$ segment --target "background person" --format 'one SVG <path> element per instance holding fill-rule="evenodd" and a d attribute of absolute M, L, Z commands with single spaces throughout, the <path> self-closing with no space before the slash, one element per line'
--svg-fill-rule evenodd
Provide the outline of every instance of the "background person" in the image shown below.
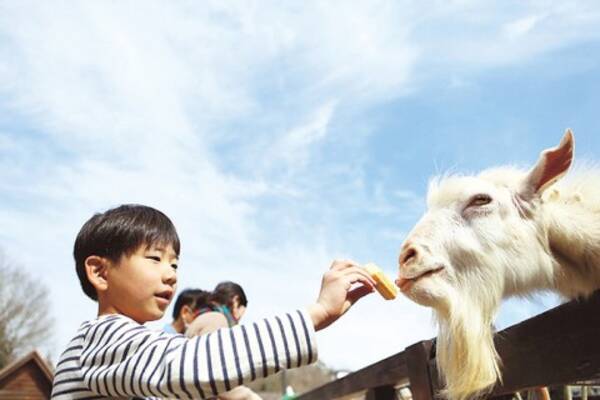
<path fill-rule="evenodd" d="M 218 284 L 210 295 L 209 302 L 209 307 L 211 311 L 203 313 L 196 318 L 190 325 L 186 333 L 187 337 L 192 337 L 207 334 L 221 328 L 236 326 L 246 310 L 247 304 L 247 298 L 243 289 L 239 284 L 230 281 L 226 281 Z M 255 400 L 262 399 L 258 395 L 249 388 L 243 385 L 237 387 L 230 391 L 219 395 L 218 399 L 223 400 Z"/>
<path fill-rule="evenodd" d="M 244 314 L 247 306 L 247 298 L 243 289 L 239 284 L 229 281 L 225 281 L 218 284 L 210 294 L 208 300 L 207 311 L 202 311 L 189 326 L 186 332 L 188 337 L 200 335 L 211 332 L 223 327 L 232 327 L 236 325 Z"/>
<path fill-rule="evenodd" d="M 163 327 L 163 331 L 170 333 L 177 333 L 184 334 L 189 324 L 201 313 L 207 310 L 210 293 L 211 292 L 200 289 L 185 289 L 180 293 L 175 302 L 172 314 L 173 318 L 172 322 L 167 324 Z"/>

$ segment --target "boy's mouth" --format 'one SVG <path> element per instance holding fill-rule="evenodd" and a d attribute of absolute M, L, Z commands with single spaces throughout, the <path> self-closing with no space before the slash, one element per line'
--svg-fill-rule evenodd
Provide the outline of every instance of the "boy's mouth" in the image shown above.
<path fill-rule="evenodd" d="M 170 301 L 173 295 L 173 291 L 169 290 L 165 290 L 167 291 L 160 292 L 154 295 L 156 296 L 156 297 L 164 299 L 167 301 Z"/>

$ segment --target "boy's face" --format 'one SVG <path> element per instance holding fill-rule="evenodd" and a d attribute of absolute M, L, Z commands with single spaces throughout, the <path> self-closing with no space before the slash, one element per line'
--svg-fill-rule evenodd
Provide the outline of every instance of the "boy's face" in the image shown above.
<path fill-rule="evenodd" d="M 246 306 L 244 306 L 240 304 L 238 296 L 233 297 L 233 302 L 231 311 L 232 315 L 236 322 L 239 322 L 246 310 Z"/>
<path fill-rule="evenodd" d="M 124 255 L 117 264 L 109 267 L 106 274 L 107 286 L 104 298 L 109 311 L 125 315 L 140 323 L 160 319 L 168 306 L 176 290 L 176 280 L 177 256 L 170 245 L 165 247 L 155 246 L 146 247 L 144 244 L 129 256 Z"/>

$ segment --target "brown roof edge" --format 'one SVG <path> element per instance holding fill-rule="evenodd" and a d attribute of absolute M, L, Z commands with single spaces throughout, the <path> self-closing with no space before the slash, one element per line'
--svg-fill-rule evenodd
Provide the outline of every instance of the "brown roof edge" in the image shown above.
<path fill-rule="evenodd" d="M 13 373 L 24 365 L 30 362 L 34 362 L 42 371 L 48 380 L 50 384 L 52 384 L 53 378 L 53 374 L 52 370 L 45 360 L 40 354 L 37 350 L 33 350 L 33 351 L 9 364 L 4 368 L 0 372 L 0 387 L 4 379 Z"/>

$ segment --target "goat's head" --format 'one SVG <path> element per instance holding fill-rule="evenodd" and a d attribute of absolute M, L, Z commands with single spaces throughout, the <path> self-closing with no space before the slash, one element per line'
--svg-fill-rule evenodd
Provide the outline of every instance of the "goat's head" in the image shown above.
<path fill-rule="evenodd" d="M 450 176 L 433 180 L 428 191 L 428 210 L 409 234 L 402 247 L 399 259 L 399 276 L 396 282 L 403 293 L 415 302 L 433 308 L 440 324 L 440 334 L 438 338 L 438 364 L 446 380 L 449 398 L 463 399 L 494 384 L 500 375 L 491 332 L 492 319 L 503 296 L 516 293 L 523 293 L 550 278 L 535 269 L 548 253 L 547 242 L 543 240 L 544 227 L 537 212 L 542 192 L 567 172 L 573 157 L 573 135 L 568 129 L 559 145 L 542 153 L 536 165 L 528 173 L 507 167 L 488 170 L 476 176 Z"/>
<path fill-rule="evenodd" d="M 527 174 L 513 168 L 502 168 L 487 170 L 476 176 L 451 176 L 434 180 L 430 184 L 428 196 L 428 210 L 409 234 L 402 247 L 399 259 L 399 277 L 397 284 L 404 294 L 416 302 L 433 308 L 442 313 L 448 311 L 452 301 L 462 292 L 483 289 L 485 297 L 490 297 L 490 291 L 502 294 L 517 292 L 521 289 L 515 286 L 523 270 L 530 271 L 535 255 L 544 244 L 539 241 L 539 227 L 536 223 L 536 212 L 541 193 L 567 172 L 572 160 L 573 150 L 573 135 L 568 129 L 559 146 L 543 151 L 538 162 Z"/>

